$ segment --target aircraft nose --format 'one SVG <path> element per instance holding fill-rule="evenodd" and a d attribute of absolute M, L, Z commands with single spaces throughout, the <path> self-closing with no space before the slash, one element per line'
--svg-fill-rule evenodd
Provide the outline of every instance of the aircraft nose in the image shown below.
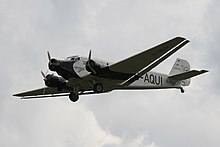
<path fill-rule="evenodd" d="M 50 60 L 51 63 L 54 64 L 58 63 L 58 60 L 53 58 L 53 59 Z"/>
<path fill-rule="evenodd" d="M 48 65 L 50 70 L 52 71 L 56 71 L 57 68 L 59 68 L 60 64 L 59 60 L 52 58 L 54 59 L 51 59 Z"/>

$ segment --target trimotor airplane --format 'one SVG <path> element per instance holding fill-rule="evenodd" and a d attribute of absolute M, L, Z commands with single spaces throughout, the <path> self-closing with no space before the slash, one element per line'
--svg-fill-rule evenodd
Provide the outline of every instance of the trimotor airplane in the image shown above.
<path fill-rule="evenodd" d="M 172 39 L 154 47 L 116 63 L 107 62 L 105 61 L 92 59 L 90 50 L 88 58 L 85 57 L 75 56 L 68 57 L 64 60 L 59 60 L 51 57 L 49 53 L 48 54 L 49 61 L 48 65 L 50 70 L 57 73 L 59 76 L 53 74 L 49 74 L 45 75 L 42 71 L 41 74 L 43 75 L 46 87 L 16 94 L 12 96 L 17 96 L 23 99 L 41 98 L 50 97 L 69 96 L 69 98 L 72 102 L 76 102 L 79 98 L 79 95 L 93 94 L 97 94 L 109 92 L 115 90 L 148 89 L 163 89 L 174 88 L 179 89 L 183 94 L 184 92 L 183 86 L 188 86 L 190 83 L 190 78 L 207 72 L 209 71 L 205 70 L 190 70 L 190 66 L 187 61 L 179 58 L 177 58 L 169 74 L 168 75 L 155 72 L 151 71 L 151 70 L 162 62 L 189 42 L 190 41 L 182 37 L 176 37 Z"/>

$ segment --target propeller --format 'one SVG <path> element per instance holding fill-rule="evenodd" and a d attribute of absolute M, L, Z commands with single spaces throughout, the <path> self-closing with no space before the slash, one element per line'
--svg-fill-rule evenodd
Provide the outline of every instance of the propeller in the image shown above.
<path fill-rule="evenodd" d="M 41 73 L 44 79 L 43 79 L 45 83 L 45 85 L 47 85 L 46 82 L 47 82 L 47 78 L 46 73 L 45 75 L 43 71 L 41 71 Z M 43 93 L 44 95 L 45 93 L 45 87 Z"/>
<path fill-rule="evenodd" d="M 89 52 L 88 62 L 90 63 L 91 59 L 91 49 Z"/>
<path fill-rule="evenodd" d="M 48 70 L 45 74 L 42 70 L 41 73 L 44 79 L 46 79 L 50 77 L 48 76 L 53 76 L 54 74 L 55 73 L 49 74 L 48 75 Z"/>
<path fill-rule="evenodd" d="M 45 83 L 46 86 L 50 86 L 48 85 L 51 84 L 51 80 L 52 80 L 54 76 L 53 72 L 52 74 L 47 74 L 47 71 L 45 74 L 42 70 L 41 73 L 44 79 L 43 79 Z"/>
<path fill-rule="evenodd" d="M 91 66 L 91 60 L 92 62 L 91 57 L 91 49 L 89 52 L 88 61 L 86 63 L 87 68 L 94 74 L 96 74 L 96 73 L 95 69 Z M 94 61 L 93 60 L 93 62 L 94 62 Z"/>
<path fill-rule="evenodd" d="M 49 51 L 47 51 L 47 53 L 49 61 L 51 60 L 51 57 Z"/>
<path fill-rule="evenodd" d="M 51 80 L 52 80 L 54 74 L 48 74 L 48 69 L 46 73 L 45 74 L 42 70 L 41 72 L 41 76 L 42 75 L 44 79 L 43 79 L 45 83 L 46 86 L 50 86 L 48 85 L 51 84 Z M 49 66 L 51 61 L 52 60 L 54 59 L 51 59 L 51 57 L 49 51 L 47 51 L 47 55 L 49 60 Z M 45 93 L 45 88 L 44 91 L 43 93 Z"/>
<path fill-rule="evenodd" d="M 43 76 L 45 82 L 50 74 L 48 74 L 48 69 L 45 74 L 42 70 L 41 73 L 42 77 Z M 51 56 L 48 50 L 47 53 L 47 54 L 49 62 L 51 61 Z"/>
<path fill-rule="evenodd" d="M 46 79 L 46 76 L 42 70 L 41 73 L 44 79 Z"/>
<path fill-rule="evenodd" d="M 56 69 L 59 65 L 59 60 L 55 59 L 56 58 L 51 58 L 51 56 L 49 52 L 50 51 L 47 51 L 47 55 L 49 60 L 48 66 L 51 71 L 56 71 Z"/>

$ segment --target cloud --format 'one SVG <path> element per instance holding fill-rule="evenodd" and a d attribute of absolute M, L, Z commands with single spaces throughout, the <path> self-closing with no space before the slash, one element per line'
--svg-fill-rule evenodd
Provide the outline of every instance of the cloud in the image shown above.
<path fill-rule="evenodd" d="M 156 147 L 155 142 L 149 143 L 148 134 L 142 134 L 139 132 L 135 135 L 128 132 L 121 137 L 119 136 L 112 135 L 108 129 L 103 129 L 98 123 L 93 112 L 89 110 L 81 104 L 75 105 L 73 108 L 72 104 L 67 101 L 57 99 L 57 100 L 52 102 L 47 100 L 29 101 L 23 101 L 21 104 L 19 101 L 15 101 L 8 103 L 8 107 L 4 109 L 4 113 L 1 114 L 0 130 L 1 134 L 0 145 L 3 146 L 58 146 L 82 146 L 107 147 L 129 146 L 127 147 L 137 146 Z M 10 110 L 13 106 L 15 111 Z"/>
<path fill-rule="evenodd" d="M 17 111 L 10 111 L 8 114 L 6 110 L 1 122 L 1 138 L 0 142 L 1 146 L 52 146 L 91 146 L 98 147 L 103 146 L 109 144 L 115 144 L 120 143 L 120 138 L 112 135 L 111 136 L 110 132 L 104 130 L 99 126 L 93 113 L 81 105 L 77 105 L 73 107 L 71 104 L 66 104 L 66 101 L 59 101 L 52 103 L 44 101 L 35 103 L 29 102 L 24 102 L 20 105 L 17 101 L 13 106 L 16 107 Z"/>

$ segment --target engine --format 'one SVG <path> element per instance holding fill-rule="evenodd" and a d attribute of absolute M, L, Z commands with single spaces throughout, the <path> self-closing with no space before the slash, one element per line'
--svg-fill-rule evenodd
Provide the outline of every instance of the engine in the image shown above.
<path fill-rule="evenodd" d="M 57 60 L 53 58 L 52 60 L 51 58 L 48 64 L 48 66 L 51 71 L 55 71 L 59 68 L 60 64 L 61 63 Z"/>
<path fill-rule="evenodd" d="M 49 87 L 57 87 L 59 91 L 60 90 L 62 90 L 65 86 L 66 88 L 66 84 L 65 79 L 64 79 L 61 77 L 55 76 L 52 74 L 48 74 L 44 80 L 45 81 L 45 85 Z"/>

